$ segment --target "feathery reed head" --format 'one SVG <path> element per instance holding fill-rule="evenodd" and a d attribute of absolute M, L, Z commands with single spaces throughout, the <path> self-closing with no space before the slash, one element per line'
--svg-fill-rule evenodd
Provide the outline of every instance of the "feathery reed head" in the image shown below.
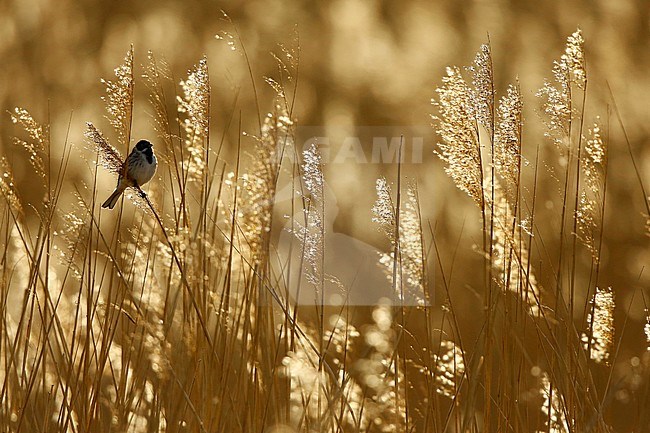
<path fill-rule="evenodd" d="M 147 57 L 148 61 L 145 66 L 145 69 L 142 75 L 149 90 L 149 100 L 154 111 L 152 116 L 154 128 L 160 137 L 165 150 L 164 152 L 157 152 L 159 158 L 163 158 L 168 164 L 172 163 L 172 156 L 173 149 L 172 134 L 167 109 L 167 101 L 163 85 L 164 82 L 171 82 L 171 73 L 169 70 L 169 65 L 162 59 L 157 59 L 152 51 L 148 51 Z"/>
<path fill-rule="evenodd" d="M 6 202 L 15 215 L 23 213 L 23 209 L 20 201 L 16 193 L 12 172 L 9 163 L 5 157 L 1 157 L 0 160 L 0 190 Z"/>
<path fill-rule="evenodd" d="M 486 129 L 490 138 L 493 134 L 495 121 L 494 116 L 494 81 L 492 64 L 491 50 L 489 44 L 482 44 L 475 57 L 474 64 L 467 69 L 471 72 L 473 88 L 471 92 L 472 106 L 475 113 L 476 121 Z"/>
<path fill-rule="evenodd" d="M 566 413 L 566 408 L 563 397 L 557 388 L 553 386 L 547 373 L 544 373 L 541 378 L 541 384 L 540 393 L 544 400 L 541 408 L 546 417 L 545 425 L 547 426 L 549 432 L 556 433 L 568 433 L 572 431 Z"/>
<path fill-rule="evenodd" d="M 324 217 L 324 175 L 323 177 L 321 155 L 316 145 L 312 144 L 309 148 L 303 151 L 302 174 L 302 179 L 309 195 L 306 199 L 308 206 L 305 210 L 307 220 L 306 225 L 302 230 L 301 237 L 303 241 L 305 259 L 307 263 L 306 276 L 309 282 L 320 288 L 324 276 L 321 264 L 324 251 L 324 238 L 325 234 Z"/>
<path fill-rule="evenodd" d="M 247 244 L 250 248 L 254 262 L 258 263 L 269 253 L 266 246 L 271 227 L 272 214 L 281 162 L 286 149 L 290 148 L 294 142 L 294 132 L 295 124 L 281 99 L 276 98 L 273 111 L 269 112 L 265 118 L 261 130 L 261 135 L 253 137 L 256 142 L 254 154 L 251 155 L 252 167 L 250 173 L 242 177 L 244 194 L 238 207 L 242 217 L 240 224 Z"/>
<path fill-rule="evenodd" d="M 116 174 L 121 174 L 123 167 L 123 159 L 119 151 L 109 143 L 107 139 L 103 135 L 91 122 L 87 122 L 84 135 L 88 143 L 92 145 L 93 150 L 99 155 L 99 163 L 107 170 Z"/>
<path fill-rule="evenodd" d="M 408 185 L 399 210 L 394 208 L 390 188 L 384 177 L 377 179 L 376 183 L 377 199 L 372 209 L 374 214 L 372 221 L 378 223 L 380 229 L 387 237 L 393 247 L 393 252 L 380 254 L 379 262 L 390 281 L 395 277 L 394 285 L 397 291 L 396 296 L 403 302 L 407 299 L 421 305 L 425 303 L 423 286 L 424 282 L 424 263 L 419 202 L 415 185 Z M 399 230 L 395 230 L 397 217 L 399 218 Z M 398 254 L 397 265 L 395 261 L 395 250 Z M 396 233 L 399 233 L 399 239 L 396 239 Z"/>
<path fill-rule="evenodd" d="M 584 153 L 580 162 L 580 169 L 583 175 L 578 206 L 576 210 L 577 228 L 577 237 L 587 248 L 591 252 L 594 262 L 600 260 L 596 245 L 597 231 L 599 226 L 602 222 L 601 214 L 603 202 L 603 197 L 602 193 L 605 180 L 605 173 L 607 162 L 607 149 L 601 135 L 601 128 L 597 120 L 588 131 L 588 137 L 583 137 L 584 144 Z"/>
<path fill-rule="evenodd" d="M 385 177 L 381 177 L 376 180 L 376 188 L 377 198 L 372 209 L 373 215 L 372 222 L 377 223 L 379 228 L 391 242 L 395 242 L 395 223 L 396 219 L 394 207 L 391 195 L 391 189 Z"/>
<path fill-rule="evenodd" d="M 613 347 L 614 323 L 614 319 L 613 314 L 615 305 L 613 292 L 611 286 L 604 289 L 596 287 L 596 292 L 592 299 L 592 310 L 588 316 L 588 328 L 586 332 L 582 334 L 582 342 L 585 349 L 589 351 L 589 357 L 596 362 L 607 364 L 609 361 L 610 353 Z"/>
<path fill-rule="evenodd" d="M 457 67 L 448 67 L 447 76 L 443 78 L 443 85 L 436 89 L 438 100 L 433 100 L 432 104 L 438 107 L 439 115 L 432 117 L 436 124 L 437 132 L 443 140 L 438 146 L 436 153 L 446 164 L 445 170 L 452 179 L 458 188 L 465 192 L 478 204 L 482 203 L 483 192 L 482 187 L 483 179 L 480 150 L 478 139 L 478 132 L 475 126 L 475 113 L 473 93 L 465 81 Z"/>
<path fill-rule="evenodd" d="M 204 55 L 194 68 L 188 72 L 188 77 L 180 83 L 184 96 L 177 96 L 178 110 L 179 115 L 184 118 L 182 123 L 185 134 L 185 146 L 189 154 L 183 163 L 183 168 L 188 171 L 192 179 L 200 180 L 206 168 L 206 144 L 209 139 L 210 91 L 209 76 L 207 59 Z"/>
<path fill-rule="evenodd" d="M 584 47 L 584 40 L 581 29 L 578 28 L 575 32 L 568 37 L 566 45 L 565 52 L 562 56 L 560 61 L 563 65 L 560 67 L 567 69 L 571 75 L 570 80 L 574 83 L 581 89 L 585 89 L 587 79 L 585 62 Z"/>
<path fill-rule="evenodd" d="M 568 37 L 564 53 L 559 60 L 554 62 L 553 73 L 556 85 L 547 80 L 536 95 L 543 100 L 543 109 L 547 116 L 546 125 L 548 130 L 546 134 L 561 150 L 566 149 L 569 143 L 569 127 L 573 113 L 572 102 L 572 83 L 584 92 L 587 80 L 584 57 L 584 42 L 580 28 Z"/>
<path fill-rule="evenodd" d="M 102 79 L 101 81 L 106 87 L 106 96 L 102 97 L 105 102 L 108 115 L 108 119 L 118 135 L 118 141 L 120 146 L 128 151 L 131 129 L 134 98 L 133 94 L 134 90 L 133 61 L 134 52 L 132 46 L 124 58 L 124 63 L 115 69 L 115 80 L 108 80 Z"/>
<path fill-rule="evenodd" d="M 523 125 L 522 112 L 523 106 L 523 102 L 518 85 L 509 85 L 506 94 L 500 99 L 497 111 L 498 121 L 495 133 L 494 158 L 496 171 L 503 181 L 504 189 L 507 196 L 511 199 L 516 194 L 520 179 L 521 153 L 521 137 Z"/>
<path fill-rule="evenodd" d="M 25 141 L 14 137 L 14 143 L 26 149 L 29 154 L 29 160 L 35 172 L 41 179 L 45 179 L 45 165 L 43 160 L 49 146 L 49 130 L 48 126 L 39 124 L 27 110 L 16 107 L 11 114 L 12 123 L 21 125 L 29 135 L 30 141 Z"/>

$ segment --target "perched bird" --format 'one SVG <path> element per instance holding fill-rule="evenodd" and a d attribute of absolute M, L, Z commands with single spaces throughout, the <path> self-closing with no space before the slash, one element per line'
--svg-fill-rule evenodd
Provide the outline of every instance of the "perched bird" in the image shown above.
<path fill-rule="evenodd" d="M 153 146 L 148 140 L 140 140 L 133 149 L 129 155 L 125 163 L 126 167 L 123 166 L 119 176 L 117 185 L 115 190 L 107 200 L 102 204 L 102 208 L 108 208 L 113 209 L 119 198 L 127 187 L 140 187 L 149 181 L 155 173 L 157 165 L 157 160 L 153 152 Z"/>

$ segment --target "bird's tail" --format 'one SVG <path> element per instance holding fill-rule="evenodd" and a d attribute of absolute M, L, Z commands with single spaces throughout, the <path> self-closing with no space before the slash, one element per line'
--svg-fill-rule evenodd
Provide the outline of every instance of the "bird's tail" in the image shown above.
<path fill-rule="evenodd" d="M 120 188 L 119 185 L 116 189 L 106 201 L 102 204 L 102 208 L 106 208 L 113 209 L 120 197 L 124 191 L 124 188 Z"/>

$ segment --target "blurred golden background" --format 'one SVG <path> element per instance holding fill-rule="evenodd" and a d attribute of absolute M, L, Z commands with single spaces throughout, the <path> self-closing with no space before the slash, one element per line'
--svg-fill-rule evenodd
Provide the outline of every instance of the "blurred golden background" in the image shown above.
<path fill-rule="evenodd" d="M 552 154 L 537 114 L 540 104 L 534 94 L 551 75 L 552 61 L 560 56 L 567 36 L 580 26 L 585 36 L 588 76 L 586 121 L 600 114 L 605 123 L 611 153 L 601 283 L 614 287 L 620 315 L 630 308 L 630 321 L 621 347 L 634 354 L 643 342 L 644 310 L 638 291 L 632 300 L 634 289 L 649 287 L 650 249 L 645 229 L 643 196 L 620 128 L 612 111 L 611 87 L 645 183 L 650 186 L 650 102 L 650 2 L 642 0 L 540 2 L 511 0 L 454 2 L 409 0 L 402 2 L 339 0 L 328 2 L 296 1 L 170 1 L 13 0 L 0 2 L 0 147 L 13 166 L 18 187 L 27 202 L 40 199 L 38 186 L 32 188 L 26 151 L 13 146 L 11 137 L 21 133 L 11 123 L 8 111 L 17 106 L 26 108 L 40 121 L 52 123 L 53 153 L 70 130 L 69 142 L 81 144 L 86 120 L 106 127 L 101 78 L 110 78 L 132 43 L 135 49 L 136 72 L 142 73 L 148 49 L 166 60 L 177 84 L 204 53 L 208 58 L 212 85 L 213 143 L 225 136 L 231 156 L 239 135 L 236 127 L 225 128 L 232 113 L 241 113 L 243 130 L 255 133 L 259 106 L 262 115 L 272 107 L 273 90 L 264 83 L 264 76 L 277 76 L 277 64 L 270 52 L 278 52 L 278 43 L 300 48 L 294 116 L 300 125 L 353 132 L 359 127 L 390 128 L 394 136 L 430 124 L 431 101 L 448 65 L 469 65 L 481 43 L 491 43 L 499 95 L 511 81 L 519 80 L 525 104 L 524 154 L 532 161 L 539 145 L 541 156 Z M 469 290 L 463 297 L 464 285 L 480 286 L 482 276 L 464 270 L 480 268 L 481 257 L 470 250 L 480 240 L 479 213 L 470 200 L 444 175 L 441 162 L 433 155 L 436 134 L 430 129 L 424 141 L 424 163 L 406 165 L 404 176 L 418 182 L 424 217 L 436 228 L 445 262 L 449 264 L 458 244 L 455 267 L 462 270 L 458 283 L 460 311 L 476 311 L 482 307 Z M 325 174 L 340 208 L 334 229 L 386 249 L 370 219 L 375 195 L 375 180 L 381 173 L 394 180 L 396 164 L 347 164 L 327 165 Z M 145 83 L 136 79 L 134 138 L 153 136 Z M 84 160 L 78 160 L 68 169 L 72 179 L 88 180 L 91 174 Z M 552 197 L 557 186 L 540 166 L 540 189 Z M 550 198 L 545 205 L 549 216 L 544 229 L 552 234 L 558 215 Z M 224 31 L 242 38 L 234 50 L 214 36 Z M 112 190 L 114 180 L 106 175 L 106 195 Z M 589 257 L 579 257 L 579 265 L 589 267 Z M 524 174 L 532 180 L 531 168 Z"/>
<path fill-rule="evenodd" d="M 355 126 L 393 127 L 397 136 L 412 126 L 428 126 L 434 88 L 440 84 L 446 65 L 468 65 L 482 42 L 491 41 L 498 92 L 518 78 L 524 97 L 527 129 L 524 140 L 525 153 L 532 156 L 537 145 L 545 146 L 536 112 L 540 106 L 533 94 L 551 74 L 552 61 L 560 55 L 566 36 L 579 26 L 585 34 L 589 80 L 587 119 L 598 114 L 610 123 L 611 173 L 609 208 L 617 223 L 608 225 L 609 260 L 615 260 L 613 285 L 631 285 L 650 256 L 643 233 L 643 207 L 641 191 L 633 175 L 621 132 L 607 106 L 611 105 L 608 84 L 614 94 L 642 173 L 649 173 L 648 139 L 650 128 L 650 73 L 650 4 L 645 1 L 578 1 L 541 3 L 529 1 L 401 2 L 342 0 L 331 2 L 252 1 L 161 1 L 115 2 L 26 0 L 0 3 L 0 108 L 0 141 L 4 155 L 11 155 L 18 184 L 30 181 L 22 150 L 12 147 L 11 136 L 18 134 L 6 112 L 16 106 L 27 108 L 41 121 L 51 120 L 54 143 L 63 141 L 70 122 L 70 142 L 81 143 L 85 121 L 102 122 L 104 106 L 100 99 L 105 89 L 99 78 L 109 78 L 131 44 L 135 47 L 137 66 L 145 63 L 148 49 L 167 61 L 177 82 L 204 53 L 208 56 L 213 90 L 213 135 L 219 138 L 233 110 L 242 110 L 243 130 L 254 132 L 256 123 L 255 96 L 242 50 L 234 52 L 214 36 L 221 32 L 239 33 L 250 62 L 261 112 L 269 110 L 273 94 L 262 78 L 276 75 L 276 63 L 270 52 L 278 52 L 278 43 L 294 47 L 296 32 L 301 46 L 295 112 L 299 125 L 344 128 L 354 131 Z M 350 165 L 329 180 L 337 193 L 340 210 L 336 228 L 367 239 L 372 237 L 375 229 L 368 223 L 374 198 L 374 180 L 378 174 L 396 172 L 390 164 Z M 416 178 L 423 192 L 423 203 L 442 224 L 457 226 L 470 205 L 445 177 L 431 151 L 436 138 L 433 133 L 425 140 L 424 163 L 405 175 Z M 136 82 L 135 137 L 152 135 L 144 82 Z M 223 10 L 230 16 L 232 24 L 223 19 Z M 78 176 L 89 175 L 81 165 Z M 236 139 L 236 131 L 230 131 L 227 137 Z M 238 88 L 240 92 L 235 107 L 233 103 Z M 467 224 L 477 219 L 469 214 Z"/>

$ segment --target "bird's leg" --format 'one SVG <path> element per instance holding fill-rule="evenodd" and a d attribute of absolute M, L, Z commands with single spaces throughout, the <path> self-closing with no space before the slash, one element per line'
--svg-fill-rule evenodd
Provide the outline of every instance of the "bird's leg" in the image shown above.
<path fill-rule="evenodd" d="M 138 184 L 138 183 L 134 181 L 133 184 L 133 188 L 137 191 L 140 196 L 140 197 L 144 199 L 146 196 L 146 194 L 141 188 Z"/>

